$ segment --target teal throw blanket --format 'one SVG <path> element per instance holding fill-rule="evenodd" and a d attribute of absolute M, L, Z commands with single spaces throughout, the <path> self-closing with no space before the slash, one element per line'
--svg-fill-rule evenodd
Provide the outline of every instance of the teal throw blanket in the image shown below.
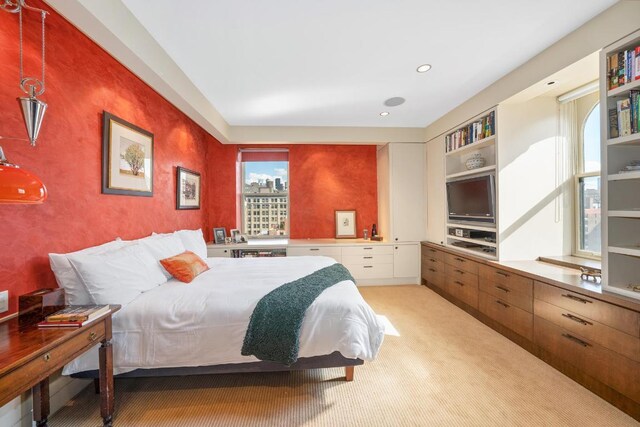
<path fill-rule="evenodd" d="M 326 288 L 345 280 L 355 281 L 349 272 L 342 264 L 336 263 L 294 281 L 282 285 L 264 296 L 258 303 L 251 316 L 241 352 L 245 356 L 253 355 L 261 360 L 278 362 L 289 366 L 298 360 L 300 330 L 306 310 L 313 302 Z"/>

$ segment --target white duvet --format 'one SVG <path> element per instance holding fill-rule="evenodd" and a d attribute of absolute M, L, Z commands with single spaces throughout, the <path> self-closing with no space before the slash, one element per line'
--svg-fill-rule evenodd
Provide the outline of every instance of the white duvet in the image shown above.
<path fill-rule="evenodd" d="M 317 270 L 335 263 L 333 259 L 326 257 L 285 257 L 281 258 L 207 258 L 210 269 L 187 284 L 173 279 L 140 295 L 113 316 L 113 334 L 114 374 L 124 373 L 140 368 L 190 367 L 258 361 L 255 357 L 240 354 L 249 319 L 258 301 L 269 292 L 283 284 L 305 276 Z M 338 350 L 344 357 L 371 360 L 377 355 L 384 336 L 384 328 L 369 305 L 363 299 L 352 281 L 343 281 L 325 290 L 308 309 L 301 329 L 299 357 L 323 356 Z M 64 367 L 63 374 L 67 375 L 79 372 L 98 369 L 98 346 Z"/>

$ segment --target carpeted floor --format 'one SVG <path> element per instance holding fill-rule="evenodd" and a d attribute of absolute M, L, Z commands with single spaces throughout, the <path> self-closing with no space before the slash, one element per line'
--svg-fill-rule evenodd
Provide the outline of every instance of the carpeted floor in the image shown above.
<path fill-rule="evenodd" d="M 195 427 L 200 426 L 518 426 L 624 426 L 639 425 L 634 420 L 426 288 L 416 286 L 360 287 L 361 292 L 377 314 L 386 316 L 398 332 L 400 336 L 387 335 L 377 360 L 355 369 L 355 382 L 344 382 L 344 369 L 329 369 L 290 373 L 215 375 L 191 377 L 116 380 L 115 426 Z M 90 386 L 50 419 L 51 427 L 100 426 L 99 399 Z"/>

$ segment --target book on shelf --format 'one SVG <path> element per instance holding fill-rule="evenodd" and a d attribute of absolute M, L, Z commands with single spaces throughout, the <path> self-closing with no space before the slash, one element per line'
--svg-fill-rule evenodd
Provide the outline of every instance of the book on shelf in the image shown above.
<path fill-rule="evenodd" d="M 640 132 L 640 90 L 630 90 L 628 96 L 624 98 L 616 98 L 616 107 L 608 110 L 609 134 L 609 138 L 615 138 L 634 134 Z"/>
<path fill-rule="evenodd" d="M 611 90 L 640 79 L 640 46 L 635 47 L 612 54 L 606 58 L 608 89 Z"/>
<path fill-rule="evenodd" d="M 631 134 L 631 118 L 630 116 L 631 104 L 629 99 L 623 99 L 617 101 L 618 128 L 619 136 L 625 136 Z"/>
<path fill-rule="evenodd" d="M 617 108 L 611 108 L 613 109 L 609 109 L 608 113 L 609 133 L 609 138 L 615 138 L 619 137 L 618 124 L 618 117 Z"/>
<path fill-rule="evenodd" d="M 63 309 L 45 317 L 45 322 L 49 323 L 62 322 L 68 322 L 75 323 L 89 321 L 101 316 L 109 311 L 109 305 L 77 305 L 75 306 L 68 306 Z"/>
<path fill-rule="evenodd" d="M 447 153 L 486 138 L 493 136 L 495 133 L 495 112 L 491 111 L 489 114 L 466 125 L 445 136 L 445 149 Z"/>

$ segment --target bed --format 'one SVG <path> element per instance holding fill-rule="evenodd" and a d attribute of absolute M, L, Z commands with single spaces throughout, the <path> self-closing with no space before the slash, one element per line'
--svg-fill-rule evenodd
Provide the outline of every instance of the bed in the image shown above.
<path fill-rule="evenodd" d="M 247 258 L 206 258 L 209 269 L 187 284 L 171 279 L 140 294 L 113 316 L 114 374 L 120 377 L 137 376 L 268 371 L 336 367 L 345 367 L 347 381 L 353 379 L 353 367 L 375 358 L 383 341 L 384 327 L 350 280 L 344 280 L 324 290 L 306 311 L 300 334 L 299 360 L 291 366 L 261 361 L 252 356 L 241 356 L 241 348 L 250 317 L 258 301 L 273 289 L 335 263 L 332 258 L 320 257 Z M 63 374 L 78 377 L 95 377 L 97 373 L 97 347 L 70 363 L 64 369 Z"/>

